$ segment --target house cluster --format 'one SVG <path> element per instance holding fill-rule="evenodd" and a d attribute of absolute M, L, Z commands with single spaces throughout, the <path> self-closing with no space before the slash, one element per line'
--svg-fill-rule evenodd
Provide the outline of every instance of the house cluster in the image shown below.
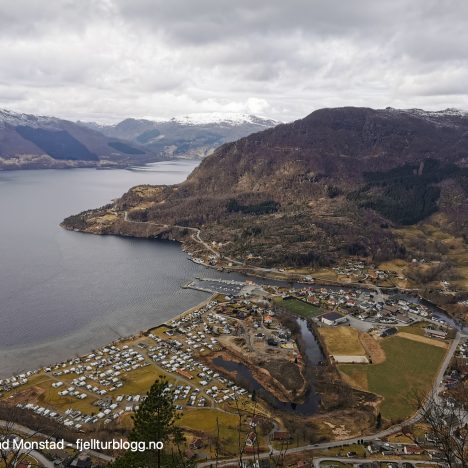
<path fill-rule="evenodd" d="M 417 439 L 414 444 L 394 443 L 382 441 L 378 439 L 371 441 L 366 447 L 368 453 L 372 455 L 395 456 L 416 456 L 427 455 L 434 463 L 443 460 L 443 455 L 435 447 L 435 442 L 434 437 L 429 433 L 427 433 Z"/>
<path fill-rule="evenodd" d="M 468 338 L 464 338 L 464 339 L 460 341 L 459 345 L 458 346 L 457 345 L 456 356 L 464 360 L 468 360 Z"/>
<path fill-rule="evenodd" d="M 333 268 L 333 269 L 337 275 L 346 277 L 352 281 L 365 281 L 367 280 L 381 282 L 398 276 L 394 271 L 378 269 L 374 264 L 368 265 L 361 261 L 346 261 L 344 264 Z"/>
<path fill-rule="evenodd" d="M 442 395 L 446 397 L 447 404 L 449 405 L 453 404 L 457 405 L 457 399 L 460 395 L 459 390 L 464 388 L 468 379 L 468 338 L 463 338 L 459 343 L 456 350 L 451 364 L 446 371 L 442 381 L 443 387 L 443 391 Z M 460 394 L 463 395 L 463 390 Z"/>
<path fill-rule="evenodd" d="M 0 379 L 0 397 L 6 392 L 8 392 L 12 390 L 17 389 L 22 386 L 27 384 L 29 382 L 29 378 L 34 375 L 38 371 L 29 371 L 24 373 L 23 373 L 4 379 Z"/>
<path fill-rule="evenodd" d="M 333 288 L 319 288 L 308 287 L 300 289 L 291 289 L 282 294 L 284 298 L 289 296 L 296 297 L 325 310 L 333 310 L 344 315 L 352 314 L 358 319 L 377 323 L 407 325 L 422 319 L 431 321 L 437 324 L 445 324 L 443 320 L 433 315 L 425 305 L 401 296 L 385 296 L 376 291 L 357 289 L 351 288 L 346 290 Z"/>
<path fill-rule="evenodd" d="M 202 407 L 217 403 L 221 404 L 244 395 L 248 397 L 247 391 L 208 367 L 197 358 L 202 352 L 220 349 L 217 335 L 235 333 L 235 328 L 229 323 L 230 319 L 218 312 L 216 300 L 199 309 L 166 323 L 161 334 L 156 332 L 124 340 L 117 340 L 111 345 L 98 349 L 87 355 L 6 379 L 0 381 L 0 391 L 9 392 L 27 384 L 31 376 L 41 372 L 51 380 L 49 384 L 63 403 L 57 404 L 45 401 L 40 404 L 19 402 L 17 406 L 53 420 L 75 430 L 84 430 L 88 425 L 99 424 L 108 424 L 116 420 L 124 414 L 136 411 L 145 395 L 125 393 L 126 382 L 133 383 L 129 373 L 150 366 L 164 370 L 169 377 L 170 383 L 177 409 L 182 410 L 185 406 L 194 407 Z M 77 405 L 79 400 L 85 400 L 85 406 Z M 96 411 L 91 411 L 89 407 L 96 407 Z M 77 401 L 76 405 L 72 404 L 73 399 Z"/>
<path fill-rule="evenodd" d="M 142 354 L 125 344 L 121 349 L 114 345 L 101 349 L 84 357 L 61 363 L 44 369 L 45 373 L 52 376 L 57 381 L 51 385 L 55 388 L 61 388 L 66 383 L 58 378 L 68 376 L 74 377 L 70 386 L 58 392 L 60 397 L 73 396 L 83 400 L 88 395 L 82 391 L 90 392 L 102 397 L 108 393 L 123 387 L 122 377 L 128 371 L 135 370 L 149 365 L 149 363 Z"/>
<path fill-rule="evenodd" d="M 382 324 L 407 325 L 420 320 L 420 318 L 430 319 L 430 313 L 425 306 L 416 302 L 412 302 L 406 299 L 394 297 L 385 298 L 369 291 L 361 292 L 361 293 L 356 301 L 355 305 L 351 307 L 353 315 L 359 319 Z"/>
<path fill-rule="evenodd" d="M 263 343 L 270 347 L 278 347 L 288 349 L 295 349 L 296 347 L 291 335 L 291 331 L 283 327 L 281 323 L 275 316 L 275 312 L 269 306 L 269 302 L 265 301 L 260 301 L 260 303 L 254 303 L 248 299 L 239 300 L 231 299 L 228 304 L 221 309 L 218 315 L 223 322 L 230 325 L 236 335 L 250 334 L 251 330 L 253 333 L 253 343 L 258 344 Z M 243 324 L 246 323 L 247 327 Z"/>

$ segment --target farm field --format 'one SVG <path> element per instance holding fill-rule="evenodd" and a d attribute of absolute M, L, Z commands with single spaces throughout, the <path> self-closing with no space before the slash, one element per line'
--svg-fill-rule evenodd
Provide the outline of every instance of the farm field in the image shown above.
<path fill-rule="evenodd" d="M 281 300 L 277 302 L 281 305 L 280 306 L 295 314 L 299 315 L 305 318 L 315 317 L 320 315 L 325 312 L 320 308 L 297 299 L 289 299 L 287 300 Z"/>
<path fill-rule="evenodd" d="M 318 330 L 325 343 L 328 353 L 332 355 L 364 356 L 367 354 L 359 338 L 359 332 L 354 328 L 346 326 L 339 326 L 337 327 L 320 327 Z"/>
<path fill-rule="evenodd" d="M 387 358 L 383 363 L 366 365 L 344 364 L 339 366 L 340 371 L 347 376 L 347 380 L 353 382 L 355 386 L 384 397 L 380 410 L 383 417 L 389 420 L 397 421 L 409 417 L 415 410 L 415 399 L 418 394 L 429 392 L 436 374 L 446 352 L 445 349 L 396 336 L 392 336 L 382 341 L 382 347 Z"/>

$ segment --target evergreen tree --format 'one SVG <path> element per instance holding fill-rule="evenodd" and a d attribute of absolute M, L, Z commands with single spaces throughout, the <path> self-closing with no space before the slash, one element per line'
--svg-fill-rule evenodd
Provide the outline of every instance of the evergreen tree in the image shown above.
<path fill-rule="evenodd" d="M 380 411 L 377 415 L 376 420 L 376 429 L 380 429 L 382 425 L 382 417 Z"/>
<path fill-rule="evenodd" d="M 191 462 L 187 460 L 179 448 L 184 440 L 182 430 L 175 425 L 179 418 L 173 400 L 173 394 L 169 389 L 168 382 L 160 376 L 152 386 L 145 399 L 133 417 L 134 426 L 129 436 L 129 442 L 144 442 L 146 446 L 146 451 L 129 451 L 119 458 L 112 464 L 113 468 L 153 468 L 165 467 L 176 468 L 194 466 Z M 161 450 L 148 448 L 150 443 L 162 442 L 165 447 Z"/>

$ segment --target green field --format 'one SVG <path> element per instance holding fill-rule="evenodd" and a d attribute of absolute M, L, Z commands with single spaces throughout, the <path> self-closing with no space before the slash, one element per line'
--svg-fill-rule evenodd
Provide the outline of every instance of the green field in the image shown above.
<path fill-rule="evenodd" d="M 301 316 L 305 318 L 315 317 L 320 315 L 324 313 L 324 311 L 318 307 L 300 300 L 296 299 L 289 299 L 285 300 L 279 300 L 278 303 L 280 306 L 293 313 Z"/>
<path fill-rule="evenodd" d="M 381 413 L 384 418 L 395 421 L 409 417 L 415 410 L 415 402 L 416 396 L 430 391 L 432 384 L 446 351 L 441 348 L 395 336 L 383 340 L 382 345 L 386 355 L 386 360 L 380 364 L 361 365 L 347 364 L 340 365 L 339 369 L 353 380 L 359 386 L 366 390 L 384 397 L 381 407 Z M 367 386 L 363 385 L 367 381 Z"/>

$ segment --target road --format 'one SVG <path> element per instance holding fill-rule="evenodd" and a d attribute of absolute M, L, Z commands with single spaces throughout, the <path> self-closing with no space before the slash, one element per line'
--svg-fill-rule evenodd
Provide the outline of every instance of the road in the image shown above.
<path fill-rule="evenodd" d="M 368 440 L 380 439 L 401 431 L 402 426 L 414 424 L 421 418 L 420 411 L 404 422 L 374 434 L 366 436 L 361 436 L 349 439 L 312 445 L 307 445 L 300 447 L 288 449 L 288 453 L 298 453 L 309 450 L 331 448 L 345 444 L 349 445 L 354 444 L 363 439 Z M 219 259 L 220 254 L 207 243 L 200 238 L 200 229 L 191 227 L 175 225 L 160 224 L 151 222 L 129 220 L 127 210 L 124 213 L 124 221 L 137 224 L 150 224 L 165 229 L 170 228 L 185 229 L 193 232 L 192 239 L 204 246 L 209 251 Z M 458 332 L 450 347 L 435 379 L 433 389 L 428 398 L 433 394 L 437 395 L 444 374 L 463 335 Z M 33 431 L 21 425 L 14 424 L 13 429 L 32 436 Z M 105 461 L 111 461 L 113 458 L 98 452 L 89 451 L 90 454 Z M 233 459 L 225 460 L 218 462 L 217 466 L 223 466 L 234 463 L 239 459 L 234 458 Z M 271 272 L 279 270 L 266 268 L 255 267 L 257 271 Z M 207 467 L 213 464 L 213 461 L 210 461 L 198 464 L 199 467 Z M 269 452 L 258 455 L 258 458 L 266 458 L 270 456 Z M 375 288 L 378 295 L 382 296 L 382 292 L 379 287 L 371 286 Z M 279 450 L 273 450 L 270 455 L 279 455 Z M 227 258 L 228 260 L 238 264 L 243 264 L 239 261 Z M 8 424 L 4 421 L 0 421 L 0 426 Z M 48 435 L 35 433 L 48 439 Z M 246 460 L 253 457 L 243 457 Z M 50 464 L 45 466 L 54 466 Z"/>
<path fill-rule="evenodd" d="M 401 431 L 403 425 L 409 425 L 418 421 L 422 417 L 419 411 L 416 414 L 401 424 L 396 425 L 374 434 L 366 436 L 361 436 L 344 440 L 315 444 L 311 444 L 299 447 L 288 449 L 288 453 L 300 453 L 304 451 L 333 448 L 339 446 L 354 444 L 363 439 L 367 441 L 381 439 L 397 432 Z M 434 382 L 433 393 L 437 394 L 441 382 L 444 374 L 459 343 L 461 338 L 466 336 L 458 332 L 449 349 L 441 365 Z M 49 439 L 50 436 L 33 430 L 21 425 L 0 420 L 0 427 L 10 427 L 12 431 L 32 436 L 37 436 Z M 54 465 L 41 454 L 37 452 L 31 452 L 32 455 L 47 468 L 52 468 Z M 106 462 L 112 461 L 112 457 L 95 451 L 88 451 L 89 454 Z M 272 455 L 276 456 L 281 453 L 277 450 L 273 450 L 269 453 L 263 453 L 257 456 L 257 458 L 267 458 Z M 237 462 L 237 458 L 217 462 L 219 467 L 228 465 Z M 198 464 L 199 468 L 211 466 L 214 461 L 210 461 Z M 244 460 L 252 459 L 253 457 L 244 456 Z M 330 456 L 317 460 L 329 460 Z M 360 463 L 360 460 L 352 459 L 353 462 Z M 75 448 L 73 443 L 68 445 Z M 349 458 L 344 459 L 349 463 Z M 336 459 L 338 462 L 342 459 Z M 368 462 L 369 460 L 362 459 Z"/>
<path fill-rule="evenodd" d="M 417 411 L 413 416 L 402 423 L 393 426 L 374 434 L 356 437 L 348 439 L 316 444 L 311 444 L 294 448 L 289 448 L 287 453 L 300 453 L 304 451 L 333 448 L 339 446 L 356 444 L 361 440 L 369 441 L 383 438 L 401 431 L 403 426 L 414 424 L 421 419 L 421 412 Z M 465 336 L 458 332 L 450 347 L 439 369 L 437 376 L 435 377 L 432 391 L 428 396 L 429 399 L 432 395 L 437 395 L 443 376 L 456 350 L 461 338 Z M 280 455 L 280 451 L 274 450 L 269 453 L 264 453 L 257 455 L 257 458 L 267 458 L 271 455 L 276 456 Z M 219 467 L 229 465 L 238 461 L 238 458 L 232 458 L 232 459 L 220 461 L 217 465 Z M 214 463 L 213 461 L 207 461 L 197 465 L 199 468 L 208 467 Z M 246 456 L 242 459 L 247 460 L 254 458 Z"/>
<path fill-rule="evenodd" d="M 41 464 L 39 465 L 42 466 L 46 468 L 53 468 L 57 465 L 55 465 L 41 453 L 34 450 L 29 451 L 21 452 L 32 457 Z"/>
<path fill-rule="evenodd" d="M 403 463 L 410 463 L 416 466 L 418 464 L 439 466 L 438 462 L 433 462 L 421 460 L 412 460 L 410 459 L 397 461 L 399 460 L 380 458 L 376 459 L 356 458 L 330 457 L 321 457 L 313 459 L 314 468 L 320 468 L 320 463 L 327 461 L 333 461 L 355 465 L 365 463 L 375 462 L 384 463 L 388 463 L 397 464 L 401 468 L 403 467 Z"/>
<path fill-rule="evenodd" d="M 170 225 L 157 223 L 146 221 L 137 221 L 128 219 L 128 213 L 126 210 L 124 213 L 124 221 L 129 223 L 136 224 L 154 225 L 155 226 L 164 229 L 171 229 L 173 228 L 187 230 L 193 232 L 192 237 L 193 240 L 201 244 L 210 252 L 217 258 L 221 257 L 220 256 L 219 252 L 214 249 L 206 242 L 202 240 L 200 236 L 201 230 L 197 228 L 190 227 L 177 225 Z"/>

